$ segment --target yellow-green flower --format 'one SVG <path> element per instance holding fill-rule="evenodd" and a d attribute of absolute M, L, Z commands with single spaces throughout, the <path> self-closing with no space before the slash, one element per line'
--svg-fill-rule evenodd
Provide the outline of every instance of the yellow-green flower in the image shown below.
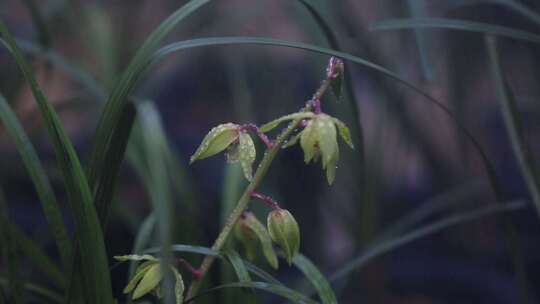
<path fill-rule="evenodd" d="M 136 269 L 133 277 L 123 291 L 126 294 L 133 292 L 132 299 L 135 300 L 147 294 L 153 293 L 160 299 L 162 294 L 160 284 L 164 275 L 160 261 L 152 255 L 125 255 L 121 256 L 114 256 L 115 259 L 121 262 L 128 261 L 133 261 L 142 262 Z M 184 285 L 182 277 L 176 268 L 172 266 L 168 266 L 175 276 L 175 292 L 176 304 L 182 304 L 183 300 Z"/>
<path fill-rule="evenodd" d="M 284 209 L 277 209 L 269 212 L 267 219 L 267 226 L 269 234 L 272 240 L 282 248 L 288 263 L 290 265 L 294 256 L 298 253 L 300 245 L 300 232 L 299 227 L 295 219 L 290 212 Z"/>
<path fill-rule="evenodd" d="M 320 157 L 322 160 L 322 166 L 326 173 L 327 181 L 331 185 L 335 177 L 335 172 L 339 158 L 339 147 L 337 141 L 337 135 L 338 129 L 341 136 L 348 145 L 353 148 L 349 130 L 343 122 L 326 114 L 321 113 L 314 116 L 308 121 L 303 131 L 299 134 L 300 140 L 300 144 L 304 152 L 304 159 L 307 164 L 312 161 L 317 161 Z"/>

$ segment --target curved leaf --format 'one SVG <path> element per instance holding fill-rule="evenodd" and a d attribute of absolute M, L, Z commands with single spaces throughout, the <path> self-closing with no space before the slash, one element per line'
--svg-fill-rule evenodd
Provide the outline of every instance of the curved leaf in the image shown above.
<path fill-rule="evenodd" d="M 301 270 L 304 275 L 311 283 L 315 288 L 323 304 L 338 304 L 337 300 L 333 290 L 323 274 L 319 270 L 308 258 L 301 254 L 297 254 L 293 259 L 293 263 L 297 268 Z"/>
<path fill-rule="evenodd" d="M 495 35 L 535 43 L 540 43 L 540 36 L 533 33 L 517 29 L 496 25 L 478 22 L 454 19 L 440 18 L 426 18 L 412 19 L 405 18 L 401 19 L 392 19 L 374 23 L 371 27 L 372 30 L 386 30 L 409 29 L 427 28 L 440 29 L 455 30 Z"/>
<path fill-rule="evenodd" d="M 225 284 L 206 290 L 193 298 L 188 299 L 183 303 L 188 303 L 200 297 L 210 293 L 221 289 L 230 288 L 252 288 L 261 290 L 266 292 L 275 294 L 288 299 L 295 303 L 304 304 L 317 304 L 317 301 L 312 300 L 300 293 L 286 287 L 285 286 L 262 282 L 239 282 L 235 283 Z"/>

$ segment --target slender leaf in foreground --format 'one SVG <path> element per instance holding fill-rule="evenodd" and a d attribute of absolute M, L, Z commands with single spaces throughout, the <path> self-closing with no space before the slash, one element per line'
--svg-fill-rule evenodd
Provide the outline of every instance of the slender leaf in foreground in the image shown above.
<path fill-rule="evenodd" d="M 454 19 L 440 18 L 423 18 L 415 19 L 403 18 L 401 19 L 394 19 L 386 20 L 374 23 L 371 27 L 372 30 L 390 30 L 413 29 L 425 28 L 440 29 L 455 30 L 488 34 L 536 43 L 540 43 L 540 36 L 533 33 L 517 29 L 496 25 L 478 22 Z"/>
<path fill-rule="evenodd" d="M 527 144 L 525 133 L 523 129 L 522 120 L 518 110 L 518 105 L 513 95 L 504 78 L 495 38 L 491 36 L 486 36 L 486 42 L 491 71 L 495 84 L 498 97 L 506 130 L 508 134 L 514 154 L 517 160 L 520 170 L 530 194 L 534 205 L 539 216 L 540 216 L 540 178 L 537 166 L 530 148 Z"/>
<path fill-rule="evenodd" d="M 239 254 L 235 251 L 231 249 L 225 251 L 225 254 L 227 258 L 235 270 L 236 273 L 240 282 L 250 282 L 251 280 L 250 276 Z"/>
<path fill-rule="evenodd" d="M 57 248 L 65 269 L 69 269 L 71 256 L 71 249 L 72 245 L 66 230 L 62 217 L 61 211 L 47 175 L 31 142 L 16 116 L 7 102 L 4 97 L 0 93 L 0 118 L 7 131 L 15 142 L 16 146 L 36 189 L 42 207 L 49 226 L 56 242 Z"/>
<path fill-rule="evenodd" d="M 477 209 L 477 210 L 466 212 L 446 218 L 413 230 L 401 236 L 392 239 L 376 242 L 360 255 L 353 259 L 340 269 L 330 276 L 330 281 L 335 281 L 344 277 L 366 265 L 371 260 L 388 252 L 417 240 L 444 230 L 450 227 L 463 223 L 479 219 L 487 216 L 505 212 L 510 212 L 522 209 L 527 205 L 523 202 L 520 201 L 507 203 L 501 206 L 491 206 Z"/>
<path fill-rule="evenodd" d="M 112 137 L 119 125 L 120 117 L 124 111 L 129 97 L 152 55 L 158 47 L 162 39 L 172 31 L 177 24 L 196 11 L 211 0 L 192 0 L 187 3 L 162 22 L 158 27 L 148 38 L 131 61 L 128 67 L 122 75 L 119 82 L 113 89 L 106 103 L 97 128 L 90 160 L 88 175 L 91 187 L 94 186 L 93 182 L 97 181 L 99 175 L 106 167 L 106 158 L 114 144 Z"/>
<path fill-rule="evenodd" d="M 328 282 L 325 277 L 319 270 L 308 258 L 301 254 L 297 254 L 293 259 L 293 263 L 297 268 L 301 270 L 304 275 L 306 279 L 308 279 L 315 288 L 323 304 L 338 304 L 336 297 L 332 288 Z"/>
<path fill-rule="evenodd" d="M 207 290 L 192 298 L 186 300 L 184 303 L 188 303 L 200 297 L 210 293 L 221 289 L 230 288 L 250 288 L 257 289 L 280 296 L 288 299 L 295 303 L 304 304 L 317 304 L 317 302 L 308 298 L 302 294 L 298 292 L 288 288 L 282 285 L 277 285 L 269 283 L 263 282 L 238 282 L 236 283 L 224 284 Z"/>
<path fill-rule="evenodd" d="M 0 248 L 0 257 L 4 258 L 1 262 L 5 262 L 7 273 L 9 294 L 14 304 L 23 304 L 22 280 L 20 273 L 20 258 L 18 252 L 18 246 L 14 235 L 11 231 L 10 226 L 12 225 L 8 216 L 8 208 L 2 188 L 0 188 L 0 244 L 3 244 Z"/>
<path fill-rule="evenodd" d="M 89 303 L 109 304 L 113 302 L 106 250 L 100 223 L 92 199 L 91 193 L 84 173 L 81 164 L 73 146 L 54 109 L 43 93 L 34 76 L 32 69 L 4 23 L 0 19 L 0 31 L 7 45 L 9 51 L 13 56 L 25 79 L 28 83 L 43 117 L 45 126 L 53 145 L 56 157 L 62 173 L 68 198 L 74 217 L 77 229 L 83 269 L 80 273 L 84 273 L 83 280 L 85 286 L 84 290 Z M 80 264 L 75 261 L 74 265 Z"/>

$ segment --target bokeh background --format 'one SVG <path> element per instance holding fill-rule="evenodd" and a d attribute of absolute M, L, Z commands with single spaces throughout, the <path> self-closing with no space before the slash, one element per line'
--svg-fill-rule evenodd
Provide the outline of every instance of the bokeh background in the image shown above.
<path fill-rule="evenodd" d="M 384 66 L 428 92 L 449 109 L 480 145 L 494 167 L 503 201 L 525 201 L 527 206 L 504 217 L 498 214 L 458 225 L 405 244 L 364 264 L 334 284 L 341 303 L 520 303 L 520 289 L 511 257 L 513 249 L 521 252 L 531 303 L 537 303 L 540 280 L 539 216 L 533 206 L 506 131 L 482 33 L 439 30 L 371 31 L 372 24 L 392 18 L 445 17 L 489 23 L 540 33 L 540 25 L 502 1 L 353 0 L 309 1 L 324 14 L 343 51 Z M 380 240 L 394 238 L 435 221 L 495 203 L 495 195 L 477 150 L 447 113 L 414 91 L 376 71 L 346 61 L 354 95 L 346 94 L 338 103 L 330 93 L 322 100 L 325 111 L 345 121 L 353 130 L 355 144 L 361 148 L 350 150 L 341 143 L 341 157 L 334 186 L 328 187 L 319 164 L 305 166 L 299 145 L 280 152 L 260 190 L 273 197 L 294 214 L 301 228 L 301 251 L 316 263 L 324 273 L 330 275 L 377 245 Z M 210 246 L 246 184 L 237 166 L 228 164 L 221 155 L 188 166 L 189 158 L 210 128 L 222 122 L 262 123 L 297 110 L 310 98 L 324 77 L 328 56 L 285 47 L 240 45 L 199 48 L 174 53 L 146 73 L 136 89 L 140 126 L 150 136 L 166 136 L 169 167 L 166 174 L 174 208 L 174 243 Z M 0 15 L 22 44 L 41 47 L 46 53 L 29 55 L 40 84 L 58 111 L 83 161 L 87 160 L 104 98 L 146 37 L 162 20 L 187 1 L 159 0 L 69 1 L 57 0 L 1 0 Z M 300 1 L 280 0 L 218 0 L 208 5 L 182 23 L 166 41 L 219 36 L 258 36 L 328 46 L 328 40 Z M 110 256 L 132 252 L 139 229 L 152 213 L 152 183 L 148 178 L 142 137 L 133 136 L 116 188 L 114 209 L 108 221 L 106 240 Z M 0 181 L 12 220 L 57 259 L 54 244 L 31 182 L 14 146 L 4 129 L 0 128 Z M 501 38 L 498 44 L 505 76 L 517 102 L 525 137 L 535 157 L 539 150 L 539 47 L 533 43 Z M 31 93 L 6 50 L 0 48 L 0 91 L 7 97 L 33 141 L 61 200 L 65 200 L 61 179 L 50 144 Z M 88 74 L 102 95 L 80 83 L 68 69 L 47 59 L 51 53 Z M 291 287 L 301 289 L 305 287 L 299 272 L 283 266 L 275 276 Z M 120 266 L 111 269 L 116 296 L 122 298 L 121 290 L 127 281 L 127 268 Z M 237 292 L 225 291 L 204 298 L 209 303 L 238 303 Z M 211 278 L 212 284 L 235 279 L 229 268 L 217 266 Z M 26 278 L 43 281 L 43 275 L 23 258 L 23 272 Z M 512 1 L 540 15 L 539 1 Z M 277 297 L 259 294 L 260 303 L 282 303 Z M 516 242 L 508 241 L 505 224 L 514 226 Z M 263 220 L 268 209 L 253 202 L 253 209 Z M 412 213 L 419 217 L 414 226 L 395 224 L 411 218 Z M 66 222 L 73 228 L 70 211 L 64 204 Z M 157 244 L 157 236 L 145 241 L 147 247 Z M 201 257 L 187 256 L 195 265 Z M 363 144 L 359 136 L 359 123 L 363 132 Z"/>

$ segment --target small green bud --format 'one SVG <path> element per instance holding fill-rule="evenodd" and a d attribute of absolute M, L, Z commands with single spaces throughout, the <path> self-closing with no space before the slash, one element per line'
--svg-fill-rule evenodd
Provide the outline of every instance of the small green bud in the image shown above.
<path fill-rule="evenodd" d="M 282 248 L 285 253 L 287 261 L 290 265 L 294 256 L 298 253 L 300 244 L 300 233 L 298 224 L 290 212 L 284 209 L 276 209 L 268 214 L 267 223 L 268 231 L 272 240 Z"/>
<path fill-rule="evenodd" d="M 279 265 L 277 257 L 272 244 L 272 240 L 263 224 L 258 220 L 252 212 L 245 212 L 238 222 L 239 225 L 236 229 L 235 233 L 238 233 L 239 239 L 245 243 L 243 243 L 246 249 L 246 254 L 253 259 L 255 255 L 254 249 L 259 243 L 261 246 L 263 254 L 270 265 L 275 269 L 277 269 Z"/>
<path fill-rule="evenodd" d="M 236 124 L 230 123 L 225 123 L 217 126 L 210 130 L 210 132 L 206 135 L 201 144 L 191 158 L 189 163 L 192 163 L 197 160 L 203 159 L 214 155 L 221 152 L 226 149 L 232 144 L 237 141 L 240 135 L 240 126 Z"/>
<path fill-rule="evenodd" d="M 244 214 L 237 222 L 234 227 L 234 234 L 237 240 L 243 245 L 245 253 L 249 261 L 254 261 L 257 254 L 257 250 L 259 241 L 256 235 L 252 230 L 246 223 L 246 217 Z"/>

